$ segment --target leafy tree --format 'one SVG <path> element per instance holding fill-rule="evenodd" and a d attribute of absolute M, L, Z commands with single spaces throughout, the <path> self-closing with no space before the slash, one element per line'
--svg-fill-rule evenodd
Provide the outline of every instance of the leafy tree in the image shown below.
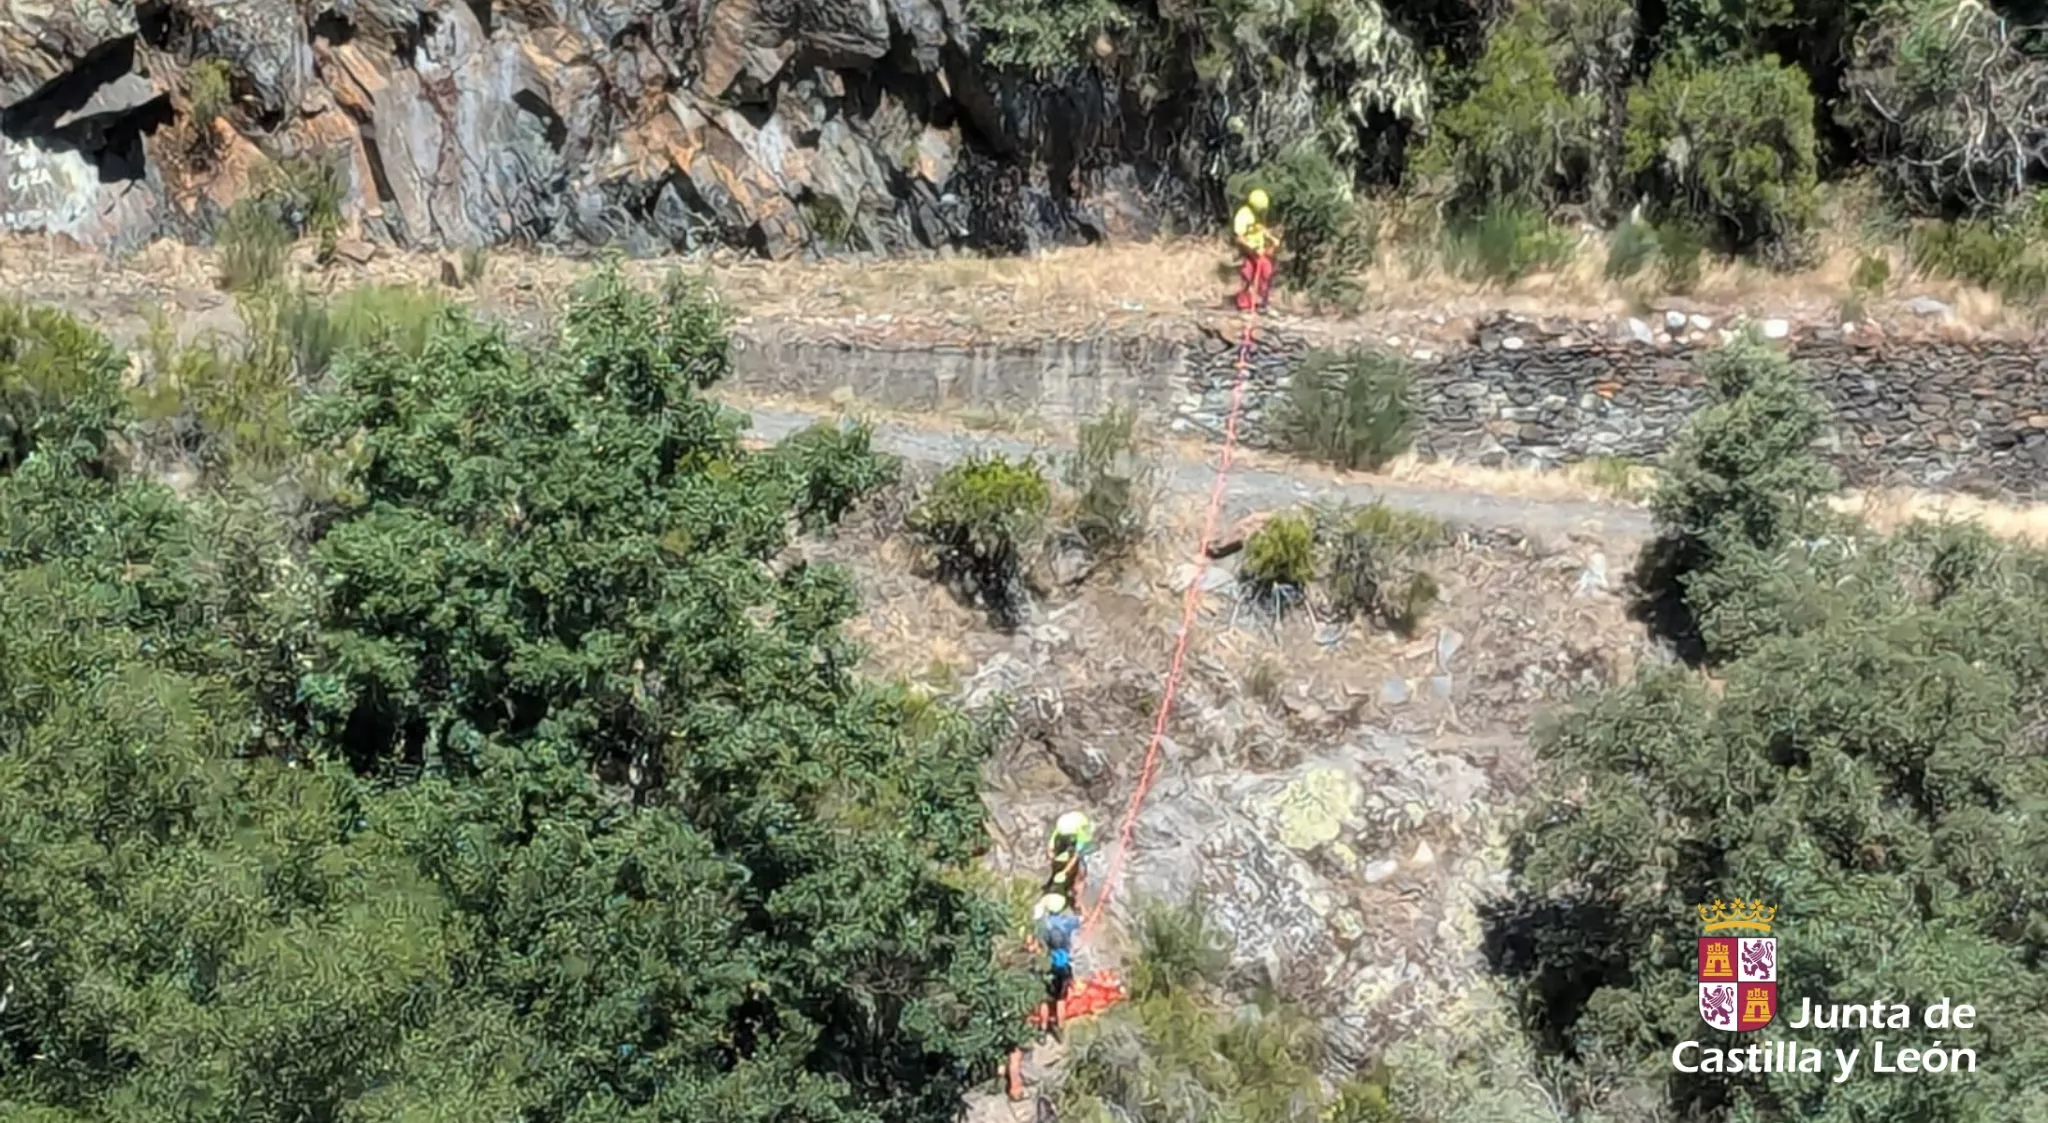
<path fill-rule="evenodd" d="M 493 1002 L 546 1012 L 523 1023 L 545 1046 L 522 1078 L 545 1114 L 568 1119 L 595 1109 L 660 1118 L 933 1119 L 1018 1036 L 1025 991 L 991 966 L 996 913 L 940 878 L 980 846 L 977 767 L 987 743 L 978 729 L 907 727 L 899 703 L 851 679 L 855 650 L 836 632 L 854 597 L 841 574 L 805 564 L 769 565 L 785 549 L 785 521 L 809 483 L 740 447 L 738 417 L 695 393 L 726 368 L 725 341 L 712 305 L 685 285 L 658 302 L 603 272 L 573 304 L 558 349 L 522 354 L 494 331 L 452 316 L 417 358 L 385 348 L 340 363 L 335 394 L 314 404 L 311 435 L 356 447 L 354 509 L 316 547 L 329 592 L 325 666 L 302 681 L 319 739 L 368 775 L 425 774 L 450 794 L 421 805 L 423 861 L 482 927 L 477 976 Z"/>
<path fill-rule="evenodd" d="M 303 442 L 340 459 L 347 480 L 309 548 L 232 490 L 186 505 L 158 485 L 105 478 L 39 445 L 0 487 L 0 951 L 0 1116 L 56 1119 L 766 1119 L 875 1123 L 953 1118 L 961 1096 L 1022 1034 L 1033 983 L 994 964 L 999 910 L 964 886 L 983 834 L 977 783 L 989 730 L 852 678 L 856 652 L 837 632 L 853 598 L 843 577 L 787 558 L 786 528 L 813 482 L 776 455 L 746 453 L 732 416 L 696 393 L 725 367 L 725 342 L 709 302 L 681 287 L 657 302 L 606 273 L 579 295 L 557 345 L 525 350 L 458 314 L 443 318 L 416 352 L 387 335 L 339 359 L 332 393 L 305 404 Z"/>
<path fill-rule="evenodd" d="M 1806 74 L 1769 57 L 1709 66 L 1660 61 L 1647 82 L 1629 96 L 1625 170 L 1664 218 L 1692 219 L 1711 225 L 1722 247 L 1732 251 L 1769 250 L 1782 253 L 1792 250 L 1815 215 L 1817 171 L 1813 97 Z"/>
<path fill-rule="evenodd" d="M 1692 419 L 1668 456 L 1651 504 L 1663 540 L 1652 556 L 1667 570 L 1657 584 L 1674 585 L 1710 659 L 1737 654 L 1798 609 L 1799 588 L 1786 567 L 1812 559 L 1821 539 L 1844 528 L 1818 501 L 1837 487 L 1835 475 L 1814 456 L 1813 447 L 1825 430 L 1826 408 L 1806 383 L 1804 373 L 1781 352 L 1751 335 L 1707 355 L 1703 365 L 1712 401 Z"/>
<path fill-rule="evenodd" d="M 2042 1062 L 2032 1024 L 2048 1011 L 2048 980 L 2042 976 L 2044 835 L 2038 812 L 2048 788 L 2040 738 L 2048 617 L 2042 612 L 2042 559 L 1999 556 L 1974 536 L 1924 532 L 1895 543 L 1871 543 L 1837 575 L 1801 582 L 1810 611 L 1724 667 L 1718 699 L 1684 671 L 1662 670 L 1566 719 L 1539 742 L 1553 794 L 1538 811 L 1520 868 L 1529 909 L 1506 928 L 1526 978 L 1527 1011 L 1550 1048 L 1607 1070 L 1637 1068 L 1687 1118 L 2026 1119 L 2048 1107 L 2028 1073 Z M 1702 1039 L 1693 984 L 1694 905 L 1736 896 L 1775 904 L 1782 993 L 1818 1002 L 1901 1002 L 1918 1009 L 1944 996 L 1995 1012 L 1971 1030 L 1940 1030 L 1942 1045 L 1976 1049 L 1978 1072 L 1957 1080 L 1833 1082 L 1793 1073 L 1739 1080 L 1671 1072 L 1667 1053 L 1677 1041 Z M 1879 1031 L 1808 1029 L 1798 1039 L 1827 1050 L 1926 1044 Z"/>
<path fill-rule="evenodd" d="M 1557 63 L 1564 38 L 1542 3 L 1523 3 L 1491 37 L 1484 52 L 1465 79 L 1471 86 L 1466 96 L 1440 110 L 1433 121 L 1431 138 L 1416 156 L 1414 167 L 1459 215 L 1473 216 L 1498 203 L 1517 203 L 1547 212 L 1562 203 L 1582 200 L 1599 155 L 1598 127 L 1603 111 L 1597 94 L 1569 92 L 1559 81 Z"/>
<path fill-rule="evenodd" d="M 1814 500 L 1830 481 L 1808 452 L 1818 413 L 1789 363 L 1754 342 L 1724 351 L 1710 371 L 1718 401 L 1698 416 L 1673 457 L 1656 505 L 1661 522 L 1698 550 L 1682 594 L 1719 662 L 1717 690 L 1683 669 L 1659 669 L 1552 724 L 1537 737 L 1547 779 L 1515 859 L 1523 895 L 1500 919 L 1494 941 L 1541 1044 L 1591 1073 L 1636 1074 L 1588 1082 L 1591 1106 L 1634 1103 L 1645 1089 L 1686 1118 L 1921 1119 L 1934 1121 L 2032 1117 L 2048 1107 L 2030 1073 L 2042 1062 L 2030 1027 L 2048 1008 L 2040 957 L 2048 923 L 2042 904 L 2048 767 L 2041 738 L 2048 707 L 2048 557 L 1998 548 L 1981 531 L 1920 527 L 1887 540 L 1819 519 Z M 1918 1008 L 1947 995 L 1999 1013 L 1971 1030 L 1941 1031 L 1943 1045 L 1977 1050 L 1979 1071 L 1965 1080 L 1832 1082 L 1794 1073 L 1739 1079 L 1673 1072 L 1668 1055 L 1677 1041 L 1702 1040 L 1694 982 L 1695 905 L 1736 896 L 1775 904 L 1783 993 L 1823 1003 L 1900 1002 Z M 1801 1044 L 1871 1052 L 1872 1031 L 1810 1029 Z"/>

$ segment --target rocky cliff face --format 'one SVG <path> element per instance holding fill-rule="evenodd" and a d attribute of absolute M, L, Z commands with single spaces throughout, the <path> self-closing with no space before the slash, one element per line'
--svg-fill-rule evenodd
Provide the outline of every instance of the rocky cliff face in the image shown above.
<path fill-rule="evenodd" d="M 894 251 L 961 243 L 1017 250 L 1040 240 L 1143 235 L 1150 207 L 1138 187 L 1143 144 L 1124 142 L 1119 94 L 1083 78 L 1056 89 L 1011 80 L 981 67 L 958 0 L 0 0 L 0 230 L 60 234 L 88 247 L 119 250 L 158 235 L 200 236 L 263 168 L 276 162 L 330 161 L 349 235 L 407 246 L 458 247 L 495 243 L 621 245 L 636 253 L 726 243 L 782 258 L 810 250 Z"/>

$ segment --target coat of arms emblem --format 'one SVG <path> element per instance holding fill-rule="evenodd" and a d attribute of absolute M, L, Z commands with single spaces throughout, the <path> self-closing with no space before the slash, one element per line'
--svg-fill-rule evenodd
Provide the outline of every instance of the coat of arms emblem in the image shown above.
<path fill-rule="evenodd" d="M 1776 910 L 1759 900 L 1746 902 L 1739 899 L 1728 903 L 1718 900 L 1697 909 L 1705 933 L 1698 940 L 1699 1011 L 1704 1021 L 1712 1028 L 1733 1032 L 1748 1032 L 1764 1028 L 1774 1019 L 1778 1006 L 1775 940 L 1768 935 Z"/>

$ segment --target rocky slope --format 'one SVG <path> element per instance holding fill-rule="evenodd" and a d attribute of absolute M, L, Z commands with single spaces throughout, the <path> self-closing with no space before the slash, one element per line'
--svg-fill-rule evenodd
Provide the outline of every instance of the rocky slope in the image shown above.
<path fill-rule="evenodd" d="M 160 234 L 200 236 L 263 168 L 277 161 L 331 160 L 349 234 L 398 245 L 622 244 L 641 253 L 724 242 L 783 258 L 810 248 L 889 251 L 961 243 L 1018 249 L 1039 240 L 1142 234 L 1154 207 L 1140 204 L 1135 163 L 1107 160 L 1080 171 L 1079 154 L 1117 148 L 1118 96 L 1090 83 L 1043 89 L 1005 79 L 980 65 L 958 0 L 0 0 L 0 232 L 47 232 L 96 249 L 128 249 Z"/>
<path fill-rule="evenodd" d="M 1412 640 L 1295 611 L 1276 624 L 1234 583 L 1234 557 L 1210 568 L 1178 701 L 1104 928 L 1080 953 L 1084 971 L 1123 963 L 1147 903 L 1201 900 L 1210 923 L 1231 942 L 1232 988 L 1245 995 L 1269 990 L 1323 1021 L 1335 1071 L 1386 1055 L 1392 1045 L 1451 1035 L 1465 1049 L 1494 1001 L 1485 958 L 1485 914 L 1500 890 L 1508 834 L 1534 768 L 1525 740 L 1535 717 L 1667 657 L 1628 616 L 1627 591 L 1607 559 L 1632 555 L 1634 535 L 1522 534 L 1495 525 L 1512 521 L 1473 511 L 1451 543 L 1422 562 L 1442 585 L 1425 627 Z M 1200 489 L 1168 486 L 1155 509 L 1155 533 L 1124 566 L 1065 580 L 1055 560 L 1024 626 L 1005 635 L 921 573 L 900 518 L 931 466 L 910 464 L 911 482 L 880 499 L 832 538 L 807 547 L 853 574 L 864 606 L 848 630 L 868 651 L 868 672 L 911 682 L 973 709 L 1007 698 L 1013 734 L 986 771 L 996 874 L 1008 884 L 1035 881 L 1045 826 L 1062 811 L 1086 807 L 1112 835 L 1136 784 L 1191 571 L 1184 560 L 1200 514 Z M 1112 837 L 1094 871 L 1106 881 Z"/>

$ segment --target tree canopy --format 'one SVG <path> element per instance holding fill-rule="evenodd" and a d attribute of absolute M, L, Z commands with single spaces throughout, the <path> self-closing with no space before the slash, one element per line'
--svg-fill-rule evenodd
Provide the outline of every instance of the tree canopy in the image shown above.
<path fill-rule="evenodd" d="M 452 311 L 407 346 L 391 338 L 338 356 L 327 388 L 301 403 L 295 443 L 332 476 L 331 498 L 300 533 L 246 491 L 223 487 L 187 501 L 95 454 L 84 438 L 123 427 L 118 355 L 59 314 L 0 309 L 0 406 L 15 455 L 0 483 L 0 1053 L 0 1116 L 42 1120 L 950 1120 L 965 1086 L 985 1078 L 1018 1035 L 1033 984 L 995 963 L 1006 916 L 965 875 L 984 838 L 977 782 L 988 729 L 853 676 L 857 651 L 838 631 L 854 600 L 846 579 L 789 551 L 793 521 L 889 475 L 858 440 L 829 455 L 743 448 L 737 418 L 699 393 L 724 371 L 726 341 L 714 304 L 685 284 L 647 295 L 605 271 L 578 294 L 558 339 L 530 347 Z"/>
<path fill-rule="evenodd" d="M 1551 776 L 1517 862 L 1524 899 L 1501 925 L 1531 1025 L 1549 1049 L 1629 1086 L 1646 1085 L 1685 1119 L 2033 1119 L 2048 1108 L 2038 1025 L 2048 1008 L 2042 953 L 2048 933 L 2048 722 L 2048 557 L 1998 544 L 1974 527 L 1918 526 L 1886 538 L 1819 509 L 1826 480 L 1808 451 L 1818 410 L 1795 365 L 1752 345 L 1721 358 L 1711 404 L 1676 451 L 1657 511 L 1682 556 L 1683 605 L 1697 619 L 1711 673 L 1664 667 L 1560 720 L 1537 741 Z M 1782 996 L 1819 1003 L 1912 1005 L 1917 1029 L 1889 1033 L 1890 1047 L 1970 1047 L 1981 1060 L 1973 1077 L 1833 1080 L 1801 1074 L 1731 1077 L 1673 1072 L 1668 1055 L 1677 1041 L 1712 1037 L 1695 1012 L 1696 904 L 1737 897 L 1775 905 Z M 1917 1028 L 1918 1010 L 1945 996 L 1981 1011 L 1974 1029 Z M 1808 1029 L 1773 1032 L 1822 1049 L 1868 1047 L 1882 1031 Z"/>

